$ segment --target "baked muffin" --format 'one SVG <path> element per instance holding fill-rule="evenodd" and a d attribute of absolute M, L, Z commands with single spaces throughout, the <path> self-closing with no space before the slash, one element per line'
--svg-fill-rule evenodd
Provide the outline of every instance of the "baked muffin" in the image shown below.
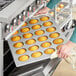
<path fill-rule="evenodd" d="M 28 41 L 27 39 L 26 44 L 30 45 L 36 43 L 36 40 L 32 39 L 29 40 Z"/>
<path fill-rule="evenodd" d="M 14 35 L 18 34 L 18 31 L 14 32 L 13 36 Z"/>
<path fill-rule="evenodd" d="M 39 37 L 38 40 L 40 41 L 44 41 L 48 39 L 48 37 L 46 36 L 41 36 L 43 37 Z"/>
<path fill-rule="evenodd" d="M 21 26 L 23 27 L 27 25 L 27 22 L 26 22 Z"/>
<path fill-rule="evenodd" d="M 18 41 L 22 38 L 19 36 L 14 36 L 10 39 L 13 41 Z"/>
<path fill-rule="evenodd" d="M 60 12 L 61 8 L 59 7 L 57 7 L 56 10 L 58 12 Z"/>
<path fill-rule="evenodd" d="M 40 48 L 36 45 L 29 47 L 29 50 L 32 51 L 38 50 Z"/>
<path fill-rule="evenodd" d="M 56 51 L 52 48 L 48 48 L 50 49 L 47 49 L 43 52 L 46 54 L 51 54 Z"/>
<path fill-rule="evenodd" d="M 45 16 L 40 18 L 41 21 L 45 21 L 49 20 L 49 17 Z"/>
<path fill-rule="evenodd" d="M 46 48 L 51 46 L 51 43 L 49 42 L 45 42 L 40 45 L 44 48 Z"/>
<path fill-rule="evenodd" d="M 54 12 L 50 12 L 50 15 L 53 16 L 54 16 Z"/>
<path fill-rule="evenodd" d="M 28 22 L 31 24 L 35 24 L 38 23 L 38 20 L 36 19 L 32 19 Z"/>
<path fill-rule="evenodd" d="M 58 45 L 57 48 L 57 50 L 61 48 L 62 45 Z"/>
<path fill-rule="evenodd" d="M 40 29 L 42 27 L 39 25 L 36 25 L 32 26 L 32 29 L 37 30 L 35 29 Z"/>
<path fill-rule="evenodd" d="M 60 36 L 60 34 L 56 32 L 57 33 L 54 33 L 50 34 L 50 38 L 56 38 Z"/>
<path fill-rule="evenodd" d="M 56 39 L 52 42 L 55 44 L 59 44 L 63 43 L 64 40 L 60 38 Z"/>
<path fill-rule="evenodd" d="M 21 61 L 26 61 L 30 58 L 29 57 L 28 55 L 23 55 L 19 57 L 18 60 Z"/>
<path fill-rule="evenodd" d="M 36 35 L 40 35 L 44 34 L 44 31 L 43 30 L 39 30 L 35 32 Z"/>
<path fill-rule="evenodd" d="M 16 49 L 16 54 L 22 54 L 26 53 L 26 49 L 18 49 L 17 51 Z"/>
<path fill-rule="evenodd" d="M 34 34 L 28 33 L 27 33 L 22 36 L 25 38 L 31 38 L 33 35 Z"/>
<path fill-rule="evenodd" d="M 51 28 L 47 28 L 46 31 L 48 32 L 52 32 L 56 31 L 56 28 L 54 27 L 49 27 Z"/>
<path fill-rule="evenodd" d="M 27 32 L 31 30 L 27 27 L 23 28 L 22 27 L 21 32 Z"/>
<path fill-rule="evenodd" d="M 42 24 L 46 27 L 51 26 L 53 23 L 49 21 L 50 22 L 45 22 Z"/>
<path fill-rule="evenodd" d="M 40 52 L 36 52 L 32 54 L 32 57 L 36 58 L 41 56 L 43 54 Z"/>
<path fill-rule="evenodd" d="M 15 48 L 19 48 L 23 46 L 24 44 L 22 42 L 18 42 L 13 45 Z"/>
<path fill-rule="evenodd" d="M 60 4 L 59 5 L 60 8 L 64 8 L 64 6 L 62 3 Z"/>

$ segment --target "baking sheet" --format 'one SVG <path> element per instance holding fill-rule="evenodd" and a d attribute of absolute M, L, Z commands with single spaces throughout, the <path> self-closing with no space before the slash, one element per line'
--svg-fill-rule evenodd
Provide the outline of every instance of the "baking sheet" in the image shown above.
<path fill-rule="evenodd" d="M 60 44 L 55 45 L 57 44 L 53 44 L 53 40 L 58 39 L 56 38 L 50 38 L 49 35 L 55 32 L 61 33 L 59 34 L 61 35 L 57 38 L 61 38 L 65 40 L 65 36 L 64 35 L 59 28 L 55 22 L 48 13 L 47 15 L 43 15 L 32 18 L 27 20 L 28 25 L 20 28 L 18 31 L 19 31 L 19 33 L 17 35 L 13 35 L 16 36 L 21 36 L 21 40 L 15 42 L 11 41 L 11 39 L 13 36 L 12 37 L 9 39 L 8 40 L 9 45 L 14 59 L 16 66 L 17 67 L 18 67 L 29 64 L 37 62 L 42 60 L 49 59 L 51 55 L 52 54 L 45 54 L 44 51 L 45 50 L 49 48 L 54 48 L 56 51 L 56 47 L 59 45 L 62 45 Z M 29 39 L 23 38 L 23 34 L 26 34 L 21 32 L 20 31 L 20 29 L 24 28 L 25 27 L 31 28 L 30 29 L 30 31 L 25 33 L 32 33 L 33 34 L 32 38 L 27 38 Z M 18 60 L 19 57 L 23 55 L 28 55 L 29 56 L 29 60 L 25 61 L 23 61 L 23 62 Z M 42 52 L 42 56 L 41 56 L 37 58 L 33 58 L 31 55 L 33 54 L 31 53 L 38 52 L 36 51 Z M 16 50 L 21 49 L 22 48 L 24 48 L 28 51 L 26 53 L 22 54 L 18 55 L 20 54 L 16 54 Z M 14 43 L 18 43 L 16 42 L 23 42 L 24 44 L 24 46 L 19 48 L 17 48 L 13 47 Z M 51 42 L 52 45 L 50 47 L 46 48 L 41 47 L 41 44 L 45 42 Z M 26 41 L 31 39 L 35 39 L 36 41 L 36 43 L 31 45 L 29 45 L 25 44 Z M 39 47 L 39 49 L 35 51 L 29 51 L 28 48 L 32 46 L 35 46 L 33 45 L 38 45 Z M 39 36 L 35 35 L 35 31 L 37 31 L 38 30 L 43 30 L 46 32 L 42 35 L 39 35 Z M 45 41 L 43 41 L 41 42 L 37 40 L 40 36 L 41 38 L 41 36 L 46 36 L 49 38 Z M 42 25 L 44 22 L 47 22 L 50 21 L 54 24 L 51 26 L 46 27 Z M 29 21 L 32 19 L 38 19 L 39 22 L 35 24 L 30 24 L 29 25 Z M 55 27 L 56 29 L 56 31 L 52 32 L 47 32 L 46 29 L 50 27 Z M 36 30 L 33 30 L 32 27 L 33 25 L 37 25 L 36 24 L 41 25 L 41 28 Z M 48 16 L 49 18 L 49 20 L 47 21 L 40 21 L 40 18 L 44 16 Z M 62 44 L 63 44 L 66 42 L 64 41 Z"/>

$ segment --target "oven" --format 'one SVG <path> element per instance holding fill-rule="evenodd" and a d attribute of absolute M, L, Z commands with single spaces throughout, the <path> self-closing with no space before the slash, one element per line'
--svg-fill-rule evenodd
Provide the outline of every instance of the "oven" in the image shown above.
<path fill-rule="evenodd" d="M 0 44 L 1 42 L 0 49 L 0 76 L 28 76 L 51 76 L 54 72 L 56 68 L 60 62 L 61 60 L 60 58 L 56 58 L 52 60 L 49 58 L 42 60 L 37 61 L 26 65 L 17 66 L 15 61 L 14 60 L 13 55 L 10 48 L 8 40 L 14 33 L 15 31 L 19 30 L 22 26 L 27 20 L 32 18 L 36 12 L 45 7 L 48 2 L 47 0 L 0 0 Z M 74 28 L 73 28 L 75 25 L 75 21 L 72 20 L 72 1 L 70 0 L 63 0 L 57 4 L 53 9 L 48 12 L 53 20 L 54 20 L 59 28 L 63 33 L 67 39 L 67 41 L 69 40 L 73 32 Z M 64 8 L 62 8 L 59 12 L 55 10 L 59 7 L 57 6 L 61 3 L 64 4 Z"/>

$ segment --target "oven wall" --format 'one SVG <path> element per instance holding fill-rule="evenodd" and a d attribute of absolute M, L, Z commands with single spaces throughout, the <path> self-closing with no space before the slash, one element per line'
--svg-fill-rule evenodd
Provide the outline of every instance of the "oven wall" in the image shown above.
<path fill-rule="evenodd" d="M 3 41 L 4 44 L 3 45 L 4 51 L 3 49 L 4 53 L 3 56 L 4 54 L 3 58 L 4 57 L 3 61 L 4 59 L 4 68 L 3 66 L 4 72 L 4 76 L 8 76 L 11 71 L 16 67 L 12 57 L 12 55 L 9 47 L 7 41 Z M 0 74 L 0 76 L 1 76 L 1 75 Z"/>
<path fill-rule="evenodd" d="M 0 76 L 3 76 L 3 45 L 2 34 L 2 30 L 1 27 L 2 29 L 1 25 L 2 26 L 0 22 Z"/>

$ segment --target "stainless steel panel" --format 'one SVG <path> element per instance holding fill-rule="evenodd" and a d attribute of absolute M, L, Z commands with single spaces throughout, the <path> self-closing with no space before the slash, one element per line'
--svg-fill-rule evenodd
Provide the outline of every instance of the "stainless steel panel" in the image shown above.
<path fill-rule="evenodd" d="M 8 6 L 1 11 L 0 12 L 0 22 L 3 22 L 8 23 L 15 17 L 19 14 L 25 9 L 34 1 L 36 0 L 16 0 L 13 2 Z M 19 9 L 19 10 L 18 11 L 18 9 Z"/>

